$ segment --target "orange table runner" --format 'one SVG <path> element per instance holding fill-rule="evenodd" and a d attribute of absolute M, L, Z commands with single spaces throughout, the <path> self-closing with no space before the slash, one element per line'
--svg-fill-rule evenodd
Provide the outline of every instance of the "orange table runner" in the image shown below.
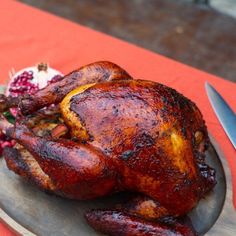
<path fill-rule="evenodd" d="M 0 83 L 3 84 L 8 80 L 8 71 L 13 67 L 18 70 L 28 66 L 34 65 L 39 62 L 49 62 L 50 66 L 67 73 L 80 66 L 99 60 L 109 60 L 116 63 L 124 68 L 135 78 L 141 78 L 156 81 L 172 87 L 191 99 L 196 102 L 203 114 L 210 132 L 218 142 L 226 157 L 230 166 L 233 179 L 234 198 L 234 202 L 236 206 L 236 152 L 224 132 L 211 107 L 206 95 L 204 87 L 205 81 L 209 81 L 225 98 L 228 103 L 232 105 L 235 112 L 236 110 L 236 84 L 187 66 L 167 58 L 149 51 L 79 25 L 57 17 L 36 9 L 11 0 L 2 0 L 0 10 Z M 14 235 L 4 225 L 0 223 L 0 235 L 5 236 Z"/>

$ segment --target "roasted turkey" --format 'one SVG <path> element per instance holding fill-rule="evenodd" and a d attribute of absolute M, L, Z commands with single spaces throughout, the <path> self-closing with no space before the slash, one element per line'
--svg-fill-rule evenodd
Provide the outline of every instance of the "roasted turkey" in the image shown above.
<path fill-rule="evenodd" d="M 129 74 L 118 66 L 110 62 L 97 62 L 78 69 L 67 75 L 61 80 L 37 92 L 34 96 L 30 95 L 14 98 L 1 95 L 0 108 L 2 112 L 12 107 L 18 106 L 20 110 L 17 120 L 14 126 L 1 119 L 0 126 L 10 138 L 15 139 L 17 143 L 14 148 L 5 148 L 4 156 L 9 169 L 31 181 L 43 189 L 61 196 L 73 199 L 91 199 L 123 191 L 130 191 L 136 193 L 138 197 L 123 205 L 113 210 L 94 210 L 87 213 L 86 217 L 89 223 L 96 229 L 109 235 L 139 236 L 146 235 L 195 235 L 194 231 L 188 226 L 177 221 L 166 223 L 164 219 L 168 217 L 179 217 L 184 215 L 194 208 L 200 199 L 216 185 L 215 176 L 215 171 L 205 163 L 205 151 L 208 147 L 209 141 L 206 127 L 200 111 L 194 103 L 173 89 L 155 82 L 144 80 L 133 80 Z M 57 112 L 58 122 L 51 126 L 46 124 L 43 129 L 42 122 L 31 122 L 40 112 L 44 114 L 50 104 L 60 104 Z M 34 126 L 41 126 L 42 130 L 47 129 L 46 134 L 39 134 L 40 127 L 36 132 Z"/>

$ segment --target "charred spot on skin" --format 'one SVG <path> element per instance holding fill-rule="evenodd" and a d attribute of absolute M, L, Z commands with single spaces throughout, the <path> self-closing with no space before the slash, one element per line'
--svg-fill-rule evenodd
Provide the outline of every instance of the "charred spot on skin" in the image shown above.
<path fill-rule="evenodd" d="M 115 127 L 115 129 L 114 129 L 116 134 L 121 135 L 122 133 L 122 131 L 120 127 Z"/>
<path fill-rule="evenodd" d="M 161 110 L 161 111 L 165 113 L 168 112 L 168 106 L 165 104 L 163 104 L 163 106 Z"/>
<path fill-rule="evenodd" d="M 123 152 L 120 156 L 121 159 L 125 161 L 129 160 L 132 156 L 133 158 L 134 152 L 135 151 L 130 150 L 126 150 L 128 151 Z"/>
<path fill-rule="evenodd" d="M 81 142 L 83 144 L 87 144 L 87 140 L 82 139 Z"/>
<path fill-rule="evenodd" d="M 110 170 L 110 167 L 109 169 L 106 165 L 102 171 L 102 177 L 108 177 L 112 175 L 113 175 L 113 171 Z"/>
<path fill-rule="evenodd" d="M 89 141 L 92 142 L 94 141 L 94 137 L 90 134 L 89 135 Z"/>
<path fill-rule="evenodd" d="M 182 127 L 181 130 L 182 133 L 185 138 L 187 137 L 187 131 L 186 127 Z"/>
<path fill-rule="evenodd" d="M 178 112 L 176 111 L 174 111 L 173 114 L 173 116 L 177 117 L 178 116 Z"/>
<path fill-rule="evenodd" d="M 74 80 L 78 80 L 79 79 L 77 78 L 82 76 L 82 71 L 73 71 L 69 76 L 70 79 L 74 81 Z"/>
<path fill-rule="evenodd" d="M 161 96 L 161 101 L 166 104 L 168 104 L 168 100 L 166 96 Z"/>
<path fill-rule="evenodd" d="M 145 133 L 142 133 L 139 137 L 134 140 L 134 145 L 137 149 L 145 147 L 152 147 L 155 143 L 155 141 L 152 136 L 144 132 Z"/>
<path fill-rule="evenodd" d="M 175 192 L 179 192 L 181 188 L 182 187 L 178 184 L 176 184 L 173 191 Z"/>
<path fill-rule="evenodd" d="M 186 178 L 187 179 L 183 179 L 185 180 L 183 181 L 186 186 L 187 184 L 187 186 L 192 184 L 192 181 L 190 179 Z"/>
<path fill-rule="evenodd" d="M 104 151 L 105 154 L 107 155 L 112 153 L 112 149 L 110 148 L 105 148 Z"/>
<path fill-rule="evenodd" d="M 163 217 L 159 219 L 158 218 L 158 222 L 161 222 L 162 223 L 170 226 L 176 223 L 177 219 L 172 216 L 166 216 L 164 217 Z"/>
<path fill-rule="evenodd" d="M 165 155 L 165 151 L 162 149 L 164 148 L 158 147 L 156 152 L 155 155 L 160 156 Z"/>
<path fill-rule="evenodd" d="M 78 138 L 74 136 L 73 138 L 72 136 L 71 140 L 74 142 L 78 142 L 80 140 Z"/>
<path fill-rule="evenodd" d="M 169 177 L 173 177 L 177 175 L 179 172 L 179 170 L 175 168 L 169 167 L 170 166 L 166 167 L 165 171 Z"/>
<path fill-rule="evenodd" d="M 139 149 L 143 147 L 145 145 L 142 143 L 137 143 L 135 147 L 137 148 L 135 149 Z"/>
<path fill-rule="evenodd" d="M 119 111 L 117 107 L 115 106 L 113 106 L 112 109 L 112 114 L 114 115 L 118 115 L 119 113 Z"/>
<path fill-rule="evenodd" d="M 152 125 L 155 126 L 158 124 L 157 120 L 152 120 Z"/>
<path fill-rule="evenodd" d="M 57 95 L 60 90 L 60 88 L 59 87 L 55 87 L 54 86 L 53 91 L 52 93 L 56 95 Z"/>
<path fill-rule="evenodd" d="M 168 120 L 168 109 L 167 109 L 164 107 L 159 110 L 159 114 L 160 118 L 164 121 L 162 122 L 167 122 Z"/>
<path fill-rule="evenodd" d="M 106 73 L 102 72 L 105 74 L 101 77 L 101 81 L 105 81 L 109 80 L 109 79 L 111 75 L 109 72 L 104 72 Z"/>

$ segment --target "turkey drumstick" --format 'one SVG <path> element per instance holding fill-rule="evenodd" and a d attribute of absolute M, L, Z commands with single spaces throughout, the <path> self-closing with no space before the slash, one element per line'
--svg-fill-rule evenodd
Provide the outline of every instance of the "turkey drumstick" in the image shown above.
<path fill-rule="evenodd" d="M 19 106 L 23 114 L 27 115 L 28 114 L 46 106 L 59 103 L 65 96 L 67 94 L 75 88 L 85 84 L 97 83 L 119 79 L 133 79 L 127 72 L 117 65 L 111 62 L 105 61 L 100 61 L 82 67 L 72 72 L 67 75 L 61 80 L 57 82 L 53 83 L 42 89 L 33 95 L 26 95 L 20 96 L 16 98 L 10 96 L 0 95 L 0 112 L 3 112 L 11 107 L 15 107 Z"/>

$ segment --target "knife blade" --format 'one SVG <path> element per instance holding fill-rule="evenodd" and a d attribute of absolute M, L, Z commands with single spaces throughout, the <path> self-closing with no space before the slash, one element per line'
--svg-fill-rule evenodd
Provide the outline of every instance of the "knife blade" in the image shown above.
<path fill-rule="evenodd" d="M 233 145 L 236 150 L 236 115 L 220 94 L 216 91 L 214 87 L 207 82 L 205 84 L 205 88 L 209 99 L 215 113 L 226 133 Z"/>

